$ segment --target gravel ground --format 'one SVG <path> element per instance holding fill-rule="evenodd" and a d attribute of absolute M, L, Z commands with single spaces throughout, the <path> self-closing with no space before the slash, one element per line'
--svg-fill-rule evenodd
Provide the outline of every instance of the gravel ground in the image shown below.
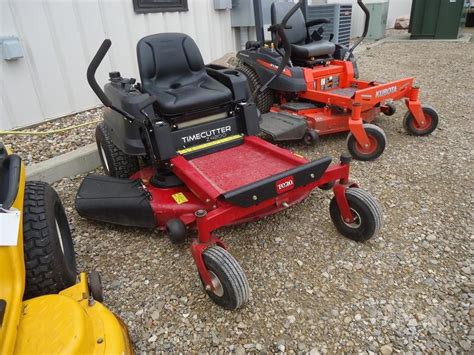
<path fill-rule="evenodd" d="M 137 351 L 204 352 L 270 352 L 351 353 L 434 352 L 471 353 L 474 334 L 472 243 L 474 236 L 472 221 L 473 116 L 472 112 L 474 43 L 387 43 L 360 54 L 361 76 L 370 80 L 391 80 L 414 75 L 423 91 L 422 100 L 438 108 L 441 118 L 440 128 L 432 136 L 420 138 L 409 136 L 403 131 L 401 122 L 405 109 L 398 104 L 399 112 L 393 117 L 381 117 L 379 124 L 386 132 L 389 144 L 383 156 L 375 162 L 353 162 L 352 177 L 379 199 L 384 211 L 385 227 L 379 236 L 361 245 L 339 236 L 329 219 L 328 207 L 331 194 L 317 190 L 304 203 L 258 222 L 219 230 L 216 234 L 224 240 L 247 274 L 252 291 L 250 301 L 243 309 L 233 312 L 224 311 L 212 303 L 203 292 L 192 258 L 186 246 L 173 246 L 160 232 L 131 229 L 82 220 L 75 211 L 73 200 L 81 178 L 65 179 L 55 185 L 63 199 L 72 225 L 79 270 L 100 270 L 105 287 L 106 303 L 129 327 Z M 330 155 L 336 158 L 345 148 L 345 134 L 324 138 L 316 150 L 300 144 L 287 145 L 292 149 L 311 158 Z"/>
<path fill-rule="evenodd" d="M 91 124 L 64 132 L 45 135 L 1 135 L 0 139 L 16 153 L 20 155 L 27 165 L 37 163 L 65 153 L 86 145 L 95 142 L 94 135 L 96 124 L 92 123 Z M 26 131 L 44 132 L 57 130 L 81 124 L 98 120 L 102 117 L 102 109 L 95 109 L 64 117 L 24 129 Z"/>

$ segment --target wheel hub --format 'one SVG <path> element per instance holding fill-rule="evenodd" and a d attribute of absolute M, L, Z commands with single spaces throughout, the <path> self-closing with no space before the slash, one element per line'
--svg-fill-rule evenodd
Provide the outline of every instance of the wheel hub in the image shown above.
<path fill-rule="evenodd" d="M 219 279 L 216 274 L 211 271 L 208 271 L 211 277 L 211 282 L 213 287 L 212 291 L 216 296 L 221 297 L 224 295 L 224 290 L 222 285 Z"/>
<path fill-rule="evenodd" d="M 356 211 L 352 208 L 350 208 L 351 212 L 353 215 L 353 222 L 347 222 L 343 219 L 344 224 L 348 227 L 354 229 L 356 229 L 360 227 L 361 225 L 361 218 L 357 211 Z"/>
<path fill-rule="evenodd" d="M 375 152 L 377 148 L 378 144 L 376 138 L 370 135 L 368 137 L 369 140 L 369 144 L 362 145 L 357 142 L 356 144 L 357 150 L 361 152 L 363 154 L 371 154 Z"/>

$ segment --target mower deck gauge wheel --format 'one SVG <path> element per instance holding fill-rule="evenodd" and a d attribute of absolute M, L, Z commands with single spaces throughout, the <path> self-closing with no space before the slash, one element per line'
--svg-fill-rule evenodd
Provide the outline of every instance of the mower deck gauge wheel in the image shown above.
<path fill-rule="evenodd" d="M 396 112 L 396 107 L 394 103 L 390 102 L 383 105 L 382 105 L 381 109 L 382 113 L 386 115 L 387 116 L 393 116 Z"/>
<path fill-rule="evenodd" d="M 186 241 L 187 233 L 187 229 L 185 224 L 179 219 L 170 219 L 166 224 L 166 233 L 170 240 L 173 244 L 181 244 L 185 242 Z"/>
<path fill-rule="evenodd" d="M 312 129 L 308 129 L 304 135 L 303 138 L 304 143 L 309 146 L 313 146 L 317 144 L 319 141 L 319 136 L 317 132 Z"/>

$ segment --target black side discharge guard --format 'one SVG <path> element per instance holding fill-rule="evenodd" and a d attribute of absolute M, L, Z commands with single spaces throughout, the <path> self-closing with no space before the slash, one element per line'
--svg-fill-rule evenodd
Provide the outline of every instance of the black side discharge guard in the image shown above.
<path fill-rule="evenodd" d="M 153 212 L 149 200 L 148 193 L 142 187 L 140 181 L 97 175 L 88 175 L 84 179 L 80 186 L 76 196 L 75 205 L 77 211 L 80 216 L 89 219 L 121 225 L 146 228 L 154 228 L 156 225 Z"/>

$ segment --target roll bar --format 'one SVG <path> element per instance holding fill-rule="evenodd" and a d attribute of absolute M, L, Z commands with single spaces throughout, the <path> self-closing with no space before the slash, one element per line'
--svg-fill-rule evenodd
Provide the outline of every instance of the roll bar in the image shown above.
<path fill-rule="evenodd" d="M 97 70 L 103 60 L 105 56 L 108 52 L 112 44 L 111 39 L 105 39 L 102 43 L 89 65 L 87 71 L 87 80 L 90 86 L 94 92 L 103 104 L 113 110 L 122 115 L 131 123 L 136 121 L 135 117 L 123 110 L 113 105 L 110 100 L 97 82 L 95 76 Z M 146 99 L 139 107 L 140 111 L 151 104 L 156 101 L 156 97 L 152 96 Z"/>
<path fill-rule="evenodd" d="M 256 90 L 255 90 L 250 99 L 250 101 L 254 101 L 257 94 L 263 92 L 275 79 L 279 77 L 289 62 L 291 57 L 291 44 L 286 36 L 285 29 L 290 29 L 292 28 L 286 25 L 288 21 L 300 7 L 304 4 L 304 0 L 299 0 L 290 10 L 285 16 L 279 24 L 271 25 L 268 29 L 268 31 L 278 34 L 278 38 L 280 38 L 282 43 L 283 47 L 285 53 L 275 73 L 266 83 L 262 85 Z M 278 43 L 274 43 L 275 47 L 277 47 Z M 277 37 L 275 35 L 275 42 Z"/>
<path fill-rule="evenodd" d="M 363 0 L 357 0 L 357 2 L 360 8 L 361 8 L 365 15 L 365 19 L 363 35 L 359 39 L 350 49 L 347 53 L 344 59 L 347 60 L 352 54 L 355 49 L 356 48 L 360 45 L 367 35 L 369 27 L 370 19 L 370 12 L 366 6 L 363 2 Z"/>

